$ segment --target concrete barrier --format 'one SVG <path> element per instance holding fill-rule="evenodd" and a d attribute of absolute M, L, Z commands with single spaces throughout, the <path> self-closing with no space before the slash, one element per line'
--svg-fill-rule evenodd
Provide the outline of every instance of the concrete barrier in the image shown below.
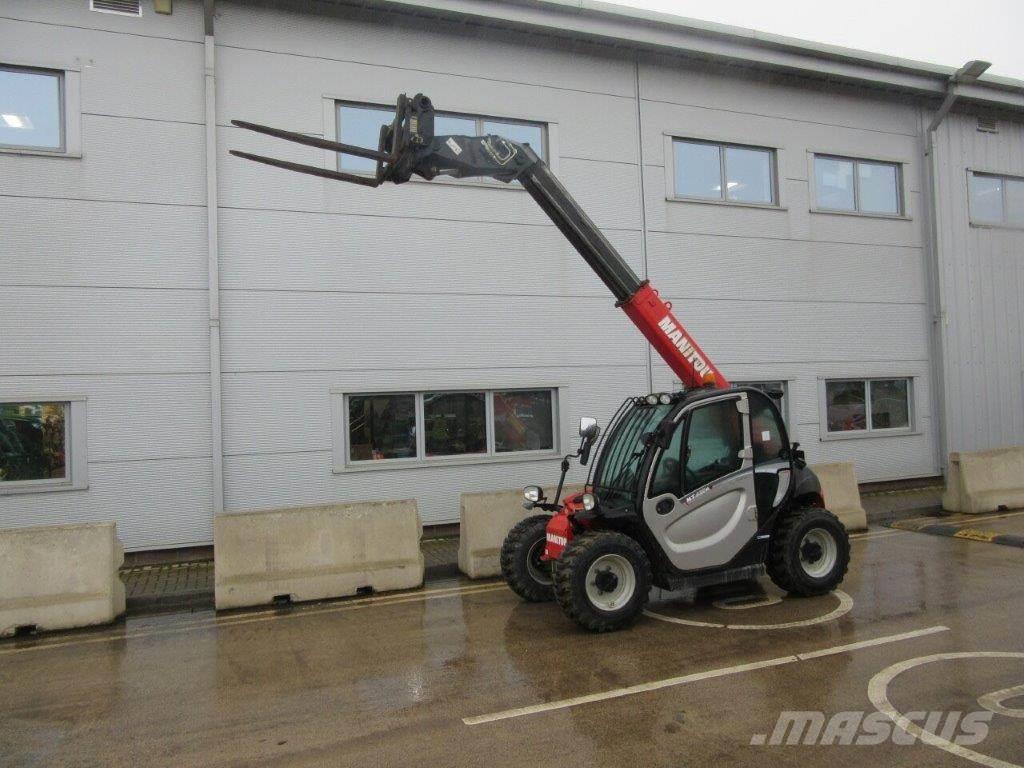
<path fill-rule="evenodd" d="M 540 510 L 532 511 L 523 508 L 523 493 L 521 488 L 515 490 L 462 494 L 460 508 L 460 535 L 458 555 L 458 565 L 461 572 L 474 579 L 500 575 L 500 552 L 504 539 L 511 528 L 522 519 L 537 514 L 545 514 Z M 582 485 L 571 485 L 563 489 L 563 498 L 584 489 Z M 549 498 L 553 497 L 556 487 L 548 487 L 543 490 Z"/>
<path fill-rule="evenodd" d="M 942 501 L 943 509 L 947 511 L 974 514 L 997 511 L 1001 508 L 1024 508 L 1024 446 L 975 452 L 951 453 L 947 471 L 946 488 Z"/>
<path fill-rule="evenodd" d="M 853 462 L 813 465 L 811 468 L 817 476 L 821 485 L 826 508 L 837 516 L 849 532 L 867 529 L 867 521 L 866 512 L 862 506 Z"/>
<path fill-rule="evenodd" d="M 423 583 L 424 563 L 420 547 L 422 527 L 414 500 L 329 505 L 217 515 L 214 522 L 215 607 L 221 609 L 267 604 L 284 595 L 294 602 L 349 596 L 368 589 L 377 592 L 418 587 Z"/>
<path fill-rule="evenodd" d="M 123 550 L 117 538 L 115 523 L 92 523 L 0 530 L 0 636 L 14 635 L 19 627 L 33 627 L 38 630 L 68 629 L 112 622 L 125 612 L 126 601 L 124 585 L 119 576 L 119 568 L 123 561 Z"/>

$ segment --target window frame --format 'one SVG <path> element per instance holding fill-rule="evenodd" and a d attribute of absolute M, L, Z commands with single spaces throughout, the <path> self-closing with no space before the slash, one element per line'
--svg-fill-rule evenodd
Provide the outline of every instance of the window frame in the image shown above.
<path fill-rule="evenodd" d="M 69 395 L 65 393 L 33 393 L 28 395 L 20 396 L 0 395 L 0 404 L 19 403 L 64 403 L 67 407 L 65 442 L 66 477 L 60 480 L 46 479 L 0 482 L 0 496 L 52 492 L 83 490 L 89 488 L 88 467 L 87 415 L 87 398 L 82 395 Z"/>
<path fill-rule="evenodd" d="M 66 158 L 82 158 L 81 95 L 81 72 L 79 68 L 46 62 L 2 59 L 0 63 L 0 70 L 9 71 L 21 71 L 39 74 L 56 74 L 59 78 L 59 103 L 62 144 L 61 148 L 51 148 L 0 144 L 0 154 L 30 155 Z"/>
<path fill-rule="evenodd" d="M 782 148 L 764 144 L 750 144 L 740 141 L 726 140 L 684 133 L 669 133 L 664 133 L 666 158 L 666 200 L 671 202 L 694 203 L 783 211 L 787 210 L 783 203 L 779 169 L 782 162 Z M 722 195 L 719 199 L 678 195 L 676 188 L 676 165 L 675 146 L 676 142 L 681 142 L 714 146 L 719 147 L 719 169 Z M 724 150 L 729 148 L 767 152 L 769 156 L 769 168 L 772 203 L 747 202 L 728 199 L 726 187 L 726 154 Z"/>
<path fill-rule="evenodd" d="M 542 146 L 539 154 L 552 170 L 556 170 L 552 150 L 553 142 L 552 135 L 554 123 L 550 121 L 525 117 L 505 117 L 490 113 L 486 114 L 452 110 L 438 110 L 436 114 L 440 116 L 471 120 L 475 121 L 476 136 L 482 136 L 483 124 L 489 121 L 540 127 Z M 393 111 L 394 104 L 383 104 L 367 100 L 325 96 L 325 107 L 330 104 L 330 123 L 334 141 L 340 141 L 341 125 L 341 110 L 343 106 Z M 459 178 L 439 176 L 430 182 L 465 186 L 524 190 L 520 183 L 506 183 L 490 178 Z M 372 177 L 372 173 L 353 171 L 341 167 L 341 154 L 327 151 L 327 169 L 368 177 Z M 424 183 L 428 181 L 414 175 L 410 181 Z"/>
<path fill-rule="evenodd" d="M 790 400 L 791 380 L 783 378 L 762 378 L 760 379 L 736 380 L 729 381 L 734 386 L 745 386 L 755 388 L 763 392 L 767 392 L 758 385 L 777 383 L 781 385 L 782 391 L 781 403 L 768 396 L 775 402 L 780 412 L 788 432 L 792 431 L 790 424 Z"/>
<path fill-rule="evenodd" d="M 819 436 L 822 441 L 916 435 L 921 434 L 917 412 L 917 398 L 916 394 L 917 376 L 904 374 L 883 375 L 870 376 L 820 377 L 818 381 L 819 387 Z M 827 383 L 862 383 L 865 391 L 865 412 L 867 427 L 862 430 L 840 431 L 829 431 L 828 423 Z M 908 427 L 874 428 L 872 422 L 871 381 L 905 380 L 907 384 L 907 399 Z"/>
<path fill-rule="evenodd" d="M 908 212 L 906 173 L 907 162 L 900 160 L 846 155 L 825 151 L 809 150 L 810 164 L 808 177 L 811 192 L 810 203 L 810 212 L 833 215 L 842 215 L 908 221 L 912 218 Z M 898 206 L 898 212 L 894 214 L 879 212 L 864 211 L 860 209 L 860 178 L 858 167 L 860 163 L 893 166 L 896 170 L 896 198 Z M 853 163 L 854 210 L 821 207 L 818 201 L 816 162 L 818 158 L 837 161 L 849 162 Z"/>
<path fill-rule="evenodd" d="M 556 384 L 497 386 L 411 387 L 403 389 L 339 388 L 331 390 L 333 474 L 419 467 L 519 462 L 547 460 L 561 456 L 562 430 L 560 401 L 566 387 Z M 416 457 L 370 460 L 351 460 L 349 452 L 349 397 L 368 395 L 413 395 L 415 400 Z M 483 393 L 485 397 L 486 452 L 426 457 L 424 394 L 456 394 L 460 393 Z M 552 449 L 497 452 L 495 446 L 494 415 L 494 394 L 500 392 L 547 390 L 551 392 Z"/>
<path fill-rule="evenodd" d="M 976 228 L 1001 229 L 1017 231 L 1024 231 L 1024 222 L 1018 224 L 1009 222 L 1007 202 L 1007 181 L 1015 181 L 1024 183 L 1024 176 L 980 169 L 967 168 L 967 193 L 969 226 Z M 971 193 L 971 180 L 972 176 L 977 176 L 1002 180 L 1002 201 L 1003 217 L 1001 223 L 975 220 L 973 195 Z"/>

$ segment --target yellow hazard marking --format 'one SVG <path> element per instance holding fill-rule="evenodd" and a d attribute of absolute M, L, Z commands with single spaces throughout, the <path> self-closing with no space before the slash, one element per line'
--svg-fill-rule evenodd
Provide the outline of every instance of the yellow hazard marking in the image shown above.
<path fill-rule="evenodd" d="M 996 533 L 983 531 L 975 529 L 962 529 L 953 534 L 953 537 L 985 542 L 992 542 L 998 534 Z"/>

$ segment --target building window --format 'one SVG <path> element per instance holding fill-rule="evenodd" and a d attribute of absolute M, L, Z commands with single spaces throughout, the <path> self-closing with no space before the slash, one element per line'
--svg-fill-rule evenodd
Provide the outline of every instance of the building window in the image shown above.
<path fill-rule="evenodd" d="M 999 226 L 1024 227 L 1024 179 L 1004 176 L 971 172 L 969 176 L 970 208 L 970 221 L 975 224 Z"/>
<path fill-rule="evenodd" d="M 434 135 L 457 135 L 480 136 L 496 134 L 517 142 L 529 145 L 543 159 L 547 160 L 547 134 L 546 125 L 542 123 L 441 112 L 435 112 Z M 343 102 L 337 102 L 337 129 L 338 141 L 351 145 L 373 149 L 378 149 L 381 126 L 391 124 L 396 113 L 393 107 Z M 373 174 L 376 169 L 376 161 L 349 155 L 338 154 L 338 169 L 346 172 Z M 487 179 L 462 179 L 463 182 L 502 183 Z"/>
<path fill-rule="evenodd" d="M 673 139 L 674 167 L 674 194 L 677 198 L 766 205 L 777 204 L 776 186 L 775 151 L 771 149 L 694 140 Z"/>
<path fill-rule="evenodd" d="M 830 434 L 842 434 L 908 432 L 913 429 L 912 380 L 908 378 L 881 378 L 877 379 L 829 380 L 824 382 L 826 431 Z"/>
<path fill-rule="evenodd" d="M 339 445 L 336 440 L 336 469 L 394 462 L 401 464 L 429 464 L 439 461 L 526 457 L 537 455 L 553 455 L 556 451 L 557 419 L 557 391 L 553 389 L 507 389 L 494 390 L 429 391 L 400 393 L 333 393 L 341 399 L 343 448 L 338 462 Z"/>
<path fill-rule="evenodd" d="M 64 73 L 60 71 L 14 67 L 0 65 L 0 148 L 63 152 L 66 145 L 63 114 Z"/>
<path fill-rule="evenodd" d="M 789 424 L 788 399 L 788 386 L 786 381 L 782 380 L 760 380 L 754 381 L 731 382 L 736 386 L 746 386 L 761 390 L 770 396 L 777 406 L 785 422 Z"/>
<path fill-rule="evenodd" d="M 85 487 L 86 469 L 84 400 L 26 400 L 0 400 L 0 494 L 78 488 Z"/>
<path fill-rule="evenodd" d="M 868 214 L 897 216 L 902 215 L 902 170 L 900 164 L 821 155 L 814 155 L 814 168 L 816 209 L 824 211 L 853 212 Z"/>

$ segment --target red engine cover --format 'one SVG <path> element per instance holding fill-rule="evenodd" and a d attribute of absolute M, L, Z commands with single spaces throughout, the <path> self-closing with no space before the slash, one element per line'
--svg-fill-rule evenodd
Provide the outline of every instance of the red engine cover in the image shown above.
<path fill-rule="evenodd" d="M 565 498 L 563 502 L 562 509 L 550 519 L 546 529 L 546 542 L 544 554 L 541 559 L 545 561 L 556 559 L 560 557 L 574 536 L 572 517 L 578 512 L 583 510 L 582 499 L 582 492 Z"/>

